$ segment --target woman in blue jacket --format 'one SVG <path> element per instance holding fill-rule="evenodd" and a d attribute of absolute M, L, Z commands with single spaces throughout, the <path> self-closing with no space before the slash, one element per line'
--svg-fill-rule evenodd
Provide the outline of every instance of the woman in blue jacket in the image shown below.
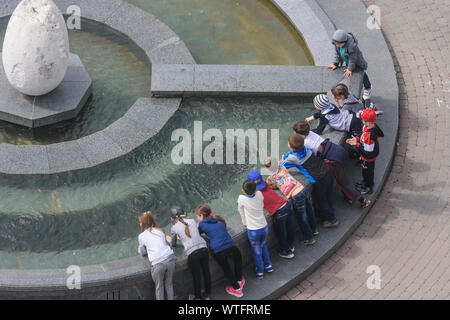
<path fill-rule="evenodd" d="M 226 229 L 226 222 L 222 217 L 212 214 L 212 210 L 210 206 L 203 203 L 196 208 L 195 213 L 199 222 L 199 232 L 206 234 L 209 240 L 209 245 L 217 262 L 222 269 L 230 285 L 225 288 L 226 292 L 237 297 L 242 297 L 243 293 L 242 289 L 245 283 L 245 279 L 242 275 L 242 257 L 239 249 L 235 246 L 233 241 Z M 234 272 L 231 268 L 228 262 L 228 258 L 234 261 Z"/>

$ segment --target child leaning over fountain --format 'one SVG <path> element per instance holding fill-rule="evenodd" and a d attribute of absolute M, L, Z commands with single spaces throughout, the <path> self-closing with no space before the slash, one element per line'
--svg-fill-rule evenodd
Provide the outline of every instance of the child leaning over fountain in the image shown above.
<path fill-rule="evenodd" d="M 351 133 L 352 135 L 359 136 L 362 131 L 362 123 L 361 119 L 356 116 L 353 112 L 346 110 L 341 111 L 338 107 L 333 104 L 331 104 L 327 96 L 323 94 L 319 94 L 313 100 L 314 104 L 314 108 L 319 111 L 312 116 L 305 119 L 308 123 L 316 119 L 320 119 L 319 125 L 314 129 L 312 131 L 318 134 L 322 134 L 327 124 L 328 125 L 338 131 L 343 131 Z"/>
<path fill-rule="evenodd" d="M 266 239 L 268 234 L 268 225 L 264 213 L 264 197 L 261 192 L 257 190 L 256 182 L 247 179 L 243 184 L 242 189 L 243 194 L 238 197 L 238 211 L 241 216 L 242 222 L 247 229 L 247 234 L 252 248 L 254 261 L 256 269 L 256 275 L 258 279 L 262 279 L 264 274 L 264 269 L 269 273 L 273 271 L 266 243 Z"/>
<path fill-rule="evenodd" d="M 239 249 L 235 246 L 233 241 L 226 229 L 226 221 L 221 217 L 212 213 L 211 206 L 203 204 L 196 208 L 195 213 L 199 222 L 199 226 L 198 226 L 200 234 L 205 233 L 209 240 L 209 245 L 213 253 L 214 258 L 222 269 L 229 284 L 225 289 L 228 294 L 238 297 L 243 297 L 243 287 L 245 283 L 245 279 L 242 275 L 242 257 Z M 229 260 L 232 260 L 234 264 L 234 269 L 232 270 L 229 264 Z"/>
<path fill-rule="evenodd" d="M 203 298 L 206 300 L 210 300 L 211 288 L 211 280 L 209 264 L 209 256 L 206 241 L 200 236 L 196 222 L 192 219 L 184 219 L 187 215 L 181 207 L 175 206 L 171 208 L 171 222 L 174 224 L 171 229 L 171 246 L 175 248 L 178 237 L 181 241 L 188 257 L 188 265 L 192 275 L 194 286 L 194 300 L 200 300 Z M 205 290 L 202 297 L 201 291 L 202 273 L 205 285 Z"/>
<path fill-rule="evenodd" d="M 172 250 L 166 240 L 166 236 L 163 230 L 157 226 L 154 217 L 149 210 L 141 215 L 140 222 L 141 233 L 138 238 L 139 244 L 138 252 L 143 256 L 147 256 L 151 264 L 151 275 L 155 285 L 155 292 L 156 300 L 164 300 L 164 288 L 165 288 L 168 301 L 174 299 L 172 278 L 175 268 L 176 258 Z"/>
<path fill-rule="evenodd" d="M 312 199 L 308 189 L 304 187 L 301 183 L 291 176 L 285 167 L 279 165 L 278 160 L 270 157 L 265 159 L 264 164 L 265 166 L 271 173 L 267 180 L 267 184 L 274 189 L 279 189 L 287 198 L 291 200 L 295 213 L 298 217 L 301 231 L 303 235 L 303 243 L 306 245 L 312 245 L 317 241 L 312 237 L 319 234 L 316 221 L 314 207 L 313 209 Z"/>

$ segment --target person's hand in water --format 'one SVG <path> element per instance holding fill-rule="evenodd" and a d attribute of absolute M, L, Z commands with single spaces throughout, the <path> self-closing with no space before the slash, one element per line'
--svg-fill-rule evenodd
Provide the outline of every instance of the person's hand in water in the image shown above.
<path fill-rule="evenodd" d="M 306 123 L 307 121 L 308 123 L 308 124 L 312 121 L 314 120 L 314 116 L 309 116 L 311 117 L 305 118 Z"/>

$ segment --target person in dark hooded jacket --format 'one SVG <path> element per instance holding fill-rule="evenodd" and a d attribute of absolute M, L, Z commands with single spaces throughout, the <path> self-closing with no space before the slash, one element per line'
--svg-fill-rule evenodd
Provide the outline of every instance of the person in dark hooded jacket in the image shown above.
<path fill-rule="evenodd" d="M 199 222 L 199 234 L 205 233 L 208 238 L 210 247 L 213 252 L 214 258 L 222 269 L 229 284 L 225 289 L 228 294 L 238 297 L 242 297 L 245 280 L 242 274 L 242 257 L 239 249 L 235 246 L 233 241 L 226 228 L 226 221 L 221 217 L 212 213 L 212 209 L 209 205 L 203 204 L 196 208 L 195 213 Z M 233 263 L 235 267 L 232 269 L 229 263 L 230 259 Z"/>
<path fill-rule="evenodd" d="M 368 64 L 358 46 L 358 41 L 352 33 L 348 33 L 341 29 L 339 29 L 333 34 L 332 42 L 335 48 L 335 58 L 333 64 L 331 64 L 327 67 L 333 70 L 341 66 L 346 65 L 345 76 L 347 77 L 351 76 L 354 71 L 358 69 L 367 70 Z M 363 101 L 364 99 L 367 107 L 370 103 L 372 85 L 366 72 L 364 72 L 364 88 Z"/>
<path fill-rule="evenodd" d="M 376 123 L 377 116 L 374 110 L 370 109 L 365 109 L 361 115 L 364 125 L 363 131 L 360 137 L 356 137 L 354 136 L 346 141 L 349 144 L 357 147 L 359 152 L 362 166 L 362 171 L 363 181 L 357 184 L 357 189 L 363 194 L 373 194 L 375 161 L 379 153 L 379 145 L 378 138 L 384 137 L 384 133 L 378 126 Z"/>

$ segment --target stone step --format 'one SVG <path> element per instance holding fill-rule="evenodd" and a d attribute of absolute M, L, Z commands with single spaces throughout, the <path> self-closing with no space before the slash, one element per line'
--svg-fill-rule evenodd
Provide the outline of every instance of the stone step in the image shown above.
<path fill-rule="evenodd" d="M 363 71 L 355 72 L 350 78 L 345 78 L 343 67 L 333 71 L 324 67 L 304 66 L 264 66 L 242 65 L 203 65 L 181 64 L 153 64 L 152 68 L 151 91 L 153 96 L 179 96 L 207 95 L 226 96 L 242 95 L 265 96 L 302 96 L 328 92 L 334 84 L 341 83 L 347 84 L 356 96 L 360 96 L 362 87 Z"/>

